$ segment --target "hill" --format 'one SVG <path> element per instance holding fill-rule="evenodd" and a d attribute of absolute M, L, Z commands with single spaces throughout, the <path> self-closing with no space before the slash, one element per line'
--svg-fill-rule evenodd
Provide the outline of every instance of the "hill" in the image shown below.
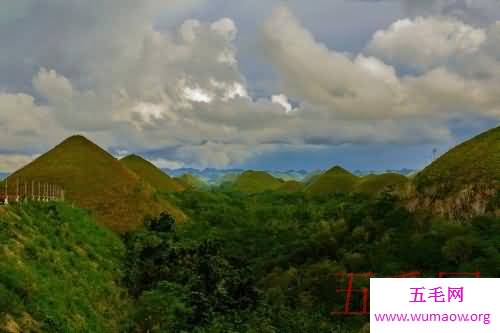
<path fill-rule="evenodd" d="M 457 146 L 439 158 L 415 176 L 414 180 L 415 190 L 414 197 L 409 206 L 430 208 L 435 212 L 454 218 L 463 218 L 485 213 L 487 211 L 498 210 L 498 200 L 500 188 L 500 127 L 496 127 L 477 136 Z"/>
<path fill-rule="evenodd" d="M 126 319 L 131 302 L 127 298 L 127 290 L 119 285 L 123 278 L 122 265 L 125 249 L 119 237 L 108 229 L 96 224 L 84 210 L 73 208 L 64 203 L 53 203 L 47 204 L 34 203 L 4 207 L 0 206 L 0 276 L 0 332 L 116 332 L 123 331 L 122 324 Z"/>
<path fill-rule="evenodd" d="M 150 162 L 141 157 L 137 155 L 129 155 L 120 160 L 127 168 L 131 170 L 144 180 L 150 185 L 156 189 L 161 192 L 177 192 L 185 190 L 185 186 L 165 173 Z"/>
<path fill-rule="evenodd" d="M 276 191 L 283 192 L 295 192 L 302 191 L 303 187 L 304 189 L 304 184 L 298 181 L 292 180 L 288 180 L 290 181 L 285 181 L 282 185 L 277 188 Z"/>
<path fill-rule="evenodd" d="M 261 171 L 250 171 L 252 170 L 244 172 L 236 178 L 232 184 L 232 187 L 234 190 L 246 193 L 256 193 L 260 192 L 276 190 L 284 184 L 285 182 L 282 180 L 274 177 L 268 173 Z"/>
<path fill-rule="evenodd" d="M 175 180 L 181 184 L 184 188 L 193 188 L 200 189 L 205 188 L 209 185 L 202 180 L 202 179 L 197 176 L 187 173 L 175 178 Z"/>
<path fill-rule="evenodd" d="M 410 180 L 406 177 L 397 173 L 383 173 L 385 174 L 373 175 L 369 175 L 361 177 L 356 183 L 354 191 L 357 192 L 372 194 L 378 193 L 387 190 L 395 190 L 403 186 Z"/>
<path fill-rule="evenodd" d="M 8 177 L 9 182 L 17 179 L 52 183 L 64 187 L 67 201 L 75 203 L 79 206 L 90 210 L 95 214 L 97 221 L 117 231 L 122 232 L 133 229 L 141 225 L 145 216 L 150 215 L 156 215 L 165 210 L 182 220 L 183 214 L 168 202 L 157 197 L 153 188 L 111 155 L 90 141 L 82 136 L 72 136 L 54 148 Z"/>
<path fill-rule="evenodd" d="M 350 192 L 354 191 L 356 183 L 359 178 L 352 174 L 348 171 L 338 166 L 335 166 L 322 174 L 311 179 L 309 184 L 306 186 L 305 191 L 311 194 L 322 194 L 342 192 Z"/>

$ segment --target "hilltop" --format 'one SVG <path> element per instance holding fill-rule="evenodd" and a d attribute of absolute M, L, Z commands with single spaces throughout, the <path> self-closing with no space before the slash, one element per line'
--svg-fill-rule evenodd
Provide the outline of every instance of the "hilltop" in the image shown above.
<path fill-rule="evenodd" d="M 178 181 L 172 178 L 154 165 L 152 163 L 137 155 L 129 155 L 120 160 L 127 168 L 131 170 L 144 180 L 150 185 L 156 189 L 161 192 L 177 192 L 185 190 L 185 186 Z"/>
<path fill-rule="evenodd" d="M 348 171 L 339 166 L 336 166 L 332 168 L 321 174 L 316 176 L 310 180 L 310 183 L 306 186 L 305 191 L 311 194 L 323 194 L 341 192 L 351 192 L 353 191 L 358 178 L 354 175 Z"/>
<path fill-rule="evenodd" d="M 477 136 L 457 146 L 439 158 L 415 176 L 414 182 L 415 186 L 413 197 L 410 201 L 410 208 L 422 207 L 452 218 L 464 218 L 485 213 L 487 211 L 498 210 L 498 202 L 500 187 L 500 127 L 496 127 Z"/>
<path fill-rule="evenodd" d="M 72 136 L 35 160 L 8 177 L 9 182 L 18 179 L 30 181 L 38 181 L 56 184 L 64 188 L 67 200 L 75 203 L 80 207 L 91 210 L 95 215 L 98 222 L 120 232 L 131 230 L 141 225 L 145 216 L 150 215 L 156 215 L 165 210 L 182 220 L 183 214 L 168 202 L 157 198 L 155 191 L 150 185 L 104 150 L 83 136 Z"/>
<path fill-rule="evenodd" d="M 246 193 L 253 193 L 276 190 L 280 187 L 285 183 L 283 180 L 274 177 L 267 172 L 259 171 L 254 171 L 250 170 L 244 172 L 235 179 L 231 186 L 235 190 Z"/>

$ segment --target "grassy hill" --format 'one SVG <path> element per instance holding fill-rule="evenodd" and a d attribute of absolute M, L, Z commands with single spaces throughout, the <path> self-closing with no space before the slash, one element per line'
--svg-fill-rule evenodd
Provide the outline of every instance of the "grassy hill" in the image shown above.
<path fill-rule="evenodd" d="M 261 171 L 245 171 L 234 180 L 232 187 L 234 190 L 246 193 L 255 193 L 267 191 L 276 190 L 280 188 L 285 183 L 283 180 L 276 178 L 272 176 L 268 173 Z"/>
<path fill-rule="evenodd" d="M 131 230 L 141 225 L 145 216 L 158 214 L 162 211 L 166 210 L 179 219 L 183 218 L 182 212 L 163 199 L 158 199 L 153 188 L 125 166 L 108 153 L 87 139 L 82 136 L 74 136 L 67 139 L 51 150 L 8 177 L 8 180 L 14 182 L 18 179 L 22 180 L 46 182 L 55 184 L 64 187 L 67 201 L 73 202 L 79 206 L 90 210 L 94 213 L 98 222 L 120 232 Z"/>
<path fill-rule="evenodd" d="M 438 187 L 438 194 L 444 196 L 462 190 L 465 185 L 474 184 L 491 184 L 500 182 L 500 127 L 496 127 L 473 138 L 457 146 L 439 158 L 415 176 L 415 181 L 418 191 L 434 190 Z"/>
<path fill-rule="evenodd" d="M 203 180 L 196 176 L 188 173 L 187 173 L 175 178 L 175 180 L 181 184 L 184 188 L 193 188 L 200 189 L 207 188 L 208 184 L 203 181 Z"/>
<path fill-rule="evenodd" d="M 120 160 L 124 165 L 135 173 L 153 187 L 162 192 L 178 192 L 184 190 L 185 186 L 178 181 L 172 178 L 154 165 L 152 163 L 137 155 L 129 155 Z"/>
<path fill-rule="evenodd" d="M 105 228 L 96 224 L 84 210 L 73 208 L 64 203 L 53 203 L 47 204 L 34 203 L 0 207 L 0 332 L 121 332 L 122 321 L 126 320 L 130 304 L 127 298 L 127 291 L 119 285 L 122 278 L 122 262 L 125 252 L 122 242 L 117 235 Z"/>
<path fill-rule="evenodd" d="M 439 214 L 455 219 L 465 219 L 490 212 L 500 215 L 500 127 L 496 127 L 477 136 L 457 146 L 439 158 L 414 177 L 415 192 L 410 194 L 409 206 L 411 209 L 418 208 L 425 208 Z"/>
<path fill-rule="evenodd" d="M 383 173 L 385 174 L 373 175 L 369 175 L 361 177 L 357 182 L 354 189 L 355 192 L 359 192 L 371 194 L 377 193 L 381 192 L 385 190 L 392 190 L 397 188 L 406 184 L 409 180 L 408 178 L 400 174 L 392 173 Z"/>
<path fill-rule="evenodd" d="M 335 166 L 327 171 L 311 180 L 311 181 L 306 187 L 306 192 L 312 194 L 323 194 L 341 192 L 350 192 L 354 191 L 358 179 L 359 178 L 352 174 L 348 171 L 338 166 Z"/>
<path fill-rule="evenodd" d="M 282 185 L 277 188 L 276 190 L 280 192 L 295 192 L 302 191 L 304 187 L 304 184 L 301 182 L 293 180 L 288 180 L 290 181 L 285 181 Z"/>

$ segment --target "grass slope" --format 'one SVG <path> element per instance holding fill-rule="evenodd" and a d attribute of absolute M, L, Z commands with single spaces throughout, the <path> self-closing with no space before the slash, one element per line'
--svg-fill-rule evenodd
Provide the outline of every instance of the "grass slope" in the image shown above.
<path fill-rule="evenodd" d="M 142 225 L 143 218 L 148 215 L 156 215 L 165 210 L 182 220 L 183 214 L 168 202 L 157 198 L 155 191 L 152 187 L 108 153 L 82 136 L 74 136 L 67 139 L 51 150 L 8 177 L 9 181 L 12 185 L 17 179 L 53 183 L 62 186 L 65 190 L 67 201 L 73 202 L 83 208 L 89 209 L 95 214 L 97 221 L 117 231 L 121 232 L 130 230 Z"/>
<path fill-rule="evenodd" d="M 122 277 L 121 264 L 124 254 L 124 248 L 118 236 L 107 229 L 97 225 L 84 210 L 72 208 L 65 203 L 54 203 L 46 204 L 35 203 L 15 206 L 0 207 L 0 332 L 120 332 L 122 320 L 126 319 L 129 306 L 125 291 L 119 284 Z"/>
<path fill-rule="evenodd" d="M 339 166 L 335 166 L 324 173 L 313 179 L 306 187 L 306 192 L 310 194 L 317 194 L 340 193 L 340 192 L 344 193 L 353 192 L 359 178 Z"/>
<path fill-rule="evenodd" d="M 129 155 L 120 160 L 124 165 L 135 173 L 153 187 L 162 192 L 177 192 L 185 190 L 185 186 L 162 171 L 150 162 L 137 155 Z"/>
<path fill-rule="evenodd" d="M 208 187 L 208 184 L 203 181 L 203 180 L 196 176 L 188 173 L 187 173 L 175 178 L 175 180 L 179 182 L 185 188 L 187 188 L 204 189 Z"/>
<path fill-rule="evenodd" d="M 424 192 L 428 191 L 432 191 L 439 196 L 443 197 L 462 190 L 468 185 L 474 184 L 475 185 L 498 186 L 500 179 L 500 127 L 496 127 L 473 138 L 457 146 L 442 156 L 427 167 L 415 177 L 415 183 L 418 191 Z"/>
<path fill-rule="evenodd" d="M 304 187 L 304 184 L 298 181 L 292 180 L 288 180 L 290 181 L 285 181 L 282 185 L 277 188 L 276 191 L 281 192 L 295 192 L 302 191 Z"/>
<path fill-rule="evenodd" d="M 282 180 L 274 177 L 268 173 L 261 171 L 245 171 L 234 180 L 232 187 L 234 190 L 246 193 L 255 193 L 267 191 L 271 191 L 279 189 L 285 182 Z"/>
<path fill-rule="evenodd" d="M 408 178 L 402 175 L 394 173 L 385 173 L 378 175 L 368 175 L 360 178 L 357 182 L 355 186 L 355 192 L 359 192 L 371 194 L 375 194 L 381 192 L 385 190 L 392 190 L 402 186 L 408 182 Z"/>

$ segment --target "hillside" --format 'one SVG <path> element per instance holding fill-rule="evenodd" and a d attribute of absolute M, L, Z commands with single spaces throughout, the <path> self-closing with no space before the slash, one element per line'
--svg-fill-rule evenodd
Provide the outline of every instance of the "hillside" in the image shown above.
<path fill-rule="evenodd" d="M 409 206 L 430 208 L 435 212 L 455 218 L 462 218 L 484 213 L 489 210 L 499 210 L 498 204 L 492 201 L 499 197 L 500 185 L 500 127 L 496 127 L 477 136 L 457 146 L 439 158 L 414 177 L 415 190 L 414 197 Z"/>
<path fill-rule="evenodd" d="M 8 177 L 9 181 L 17 179 L 53 183 L 64 187 L 67 201 L 74 202 L 80 207 L 91 210 L 95 215 L 98 222 L 120 232 L 131 230 L 141 225 L 145 216 L 150 215 L 156 215 L 165 210 L 170 212 L 179 219 L 183 217 L 182 213 L 166 201 L 158 199 L 155 194 L 155 190 L 138 176 L 108 153 L 87 139 L 82 136 L 74 136 L 67 139 L 51 150 Z"/>
<path fill-rule="evenodd" d="M 175 180 L 179 183 L 186 189 L 190 188 L 193 189 L 200 189 L 207 188 L 208 184 L 206 183 L 201 179 L 197 176 L 190 174 L 187 173 L 175 178 Z"/>
<path fill-rule="evenodd" d="M 383 173 L 385 174 L 373 175 L 369 175 L 361 177 L 357 182 L 355 186 L 355 192 L 359 192 L 371 194 L 377 193 L 381 192 L 385 190 L 395 190 L 401 187 L 409 181 L 409 179 L 401 174 L 393 173 Z"/>
<path fill-rule="evenodd" d="M 137 155 L 129 155 L 120 160 L 127 168 L 131 170 L 144 180 L 150 185 L 156 189 L 161 192 L 176 192 L 184 190 L 185 186 L 165 173 L 150 162 L 141 157 Z"/>
<path fill-rule="evenodd" d="M 356 183 L 359 177 L 357 177 L 346 170 L 338 166 L 335 166 L 322 174 L 313 178 L 310 182 L 305 189 L 307 193 L 314 194 L 322 194 L 342 192 L 352 192 L 355 188 Z"/>
<path fill-rule="evenodd" d="M 255 193 L 273 190 L 276 190 L 285 183 L 280 179 L 274 177 L 268 173 L 261 171 L 245 171 L 234 180 L 232 187 L 234 190 L 246 193 Z"/>
<path fill-rule="evenodd" d="M 0 207 L 0 332 L 122 332 L 122 322 L 126 320 L 130 303 L 127 299 L 127 291 L 119 285 L 123 277 L 122 262 L 125 252 L 123 245 L 118 236 L 105 228 L 97 225 L 84 210 L 73 208 L 64 203 L 52 204 L 35 204 Z"/>
<path fill-rule="evenodd" d="M 304 184 L 298 181 L 292 180 L 288 180 L 290 181 L 285 181 L 282 185 L 277 188 L 276 191 L 283 192 L 295 192 L 302 191 L 303 187 L 304 189 Z"/>

